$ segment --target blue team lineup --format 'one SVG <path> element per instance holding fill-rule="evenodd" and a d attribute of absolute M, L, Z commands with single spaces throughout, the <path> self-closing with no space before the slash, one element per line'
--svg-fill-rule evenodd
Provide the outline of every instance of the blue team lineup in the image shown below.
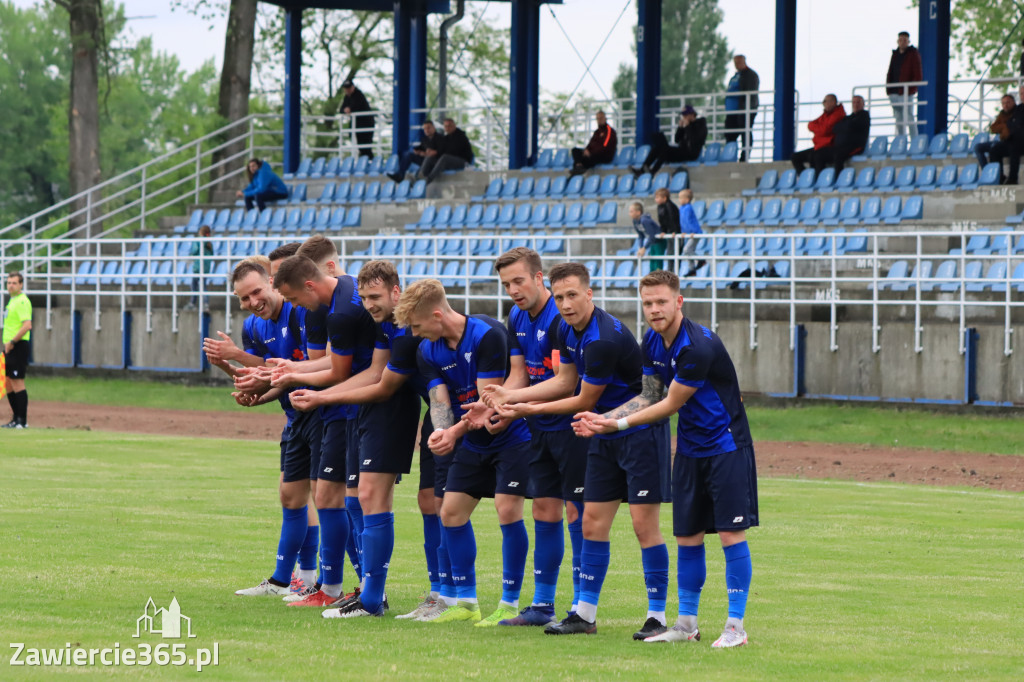
<path fill-rule="evenodd" d="M 631 638 L 645 643 L 701 641 L 697 610 L 706 575 L 705 534 L 718 534 L 724 557 L 728 611 L 713 649 L 746 645 L 744 617 L 753 569 L 745 531 L 759 524 L 755 454 L 733 362 L 717 334 L 684 315 L 678 275 L 657 269 L 637 281 L 638 301 L 648 328 L 639 342 L 627 326 L 594 303 L 589 273 L 582 263 L 560 263 L 546 270 L 537 252 L 519 246 L 497 257 L 494 268 L 513 305 L 507 324 L 484 315 L 465 315 L 453 309 L 439 280 L 423 279 L 403 287 L 394 263 L 370 260 L 358 273 L 344 273 L 333 241 L 316 235 L 239 262 L 229 280 L 246 318 L 241 348 L 225 334 L 203 340 L 208 360 L 235 380 L 234 400 L 245 407 L 279 402 L 287 418 L 280 444 L 281 529 L 272 576 L 235 593 L 241 597 L 280 598 L 289 607 L 317 607 L 329 619 L 388 617 L 387 575 L 395 544 L 394 489 L 400 478 L 419 481 L 417 500 L 423 523 L 423 602 L 396 618 L 431 623 L 462 622 L 475 627 L 534 627 L 548 635 L 597 634 L 601 589 L 611 560 L 611 524 L 625 501 L 639 547 L 647 600 L 637 593 L 637 630 Z M 502 597 L 493 610 L 478 603 L 476 573 L 477 545 L 471 516 L 483 497 L 493 499 L 501 532 Z M 659 525 L 662 504 L 671 504 L 679 608 L 675 623 L 666 618 L 671 557 Z M 524 516 L 526 498 L 533 517 L 533 597 L 521 600 L 531 542 Z M 564 619 L 555 615 L 559 573 L 571 573 L 573 596 Z M 675 454 L 667 467 L 664 423 L 678 414 Z M 343 592 L 346 557 L 356 588 Z"/>

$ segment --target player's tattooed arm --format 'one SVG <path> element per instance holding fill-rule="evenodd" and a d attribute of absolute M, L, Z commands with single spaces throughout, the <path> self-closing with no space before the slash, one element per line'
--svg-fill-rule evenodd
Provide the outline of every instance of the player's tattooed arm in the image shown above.
<path fill-rule="evenodd" d="M 454 425 L 454 417 L 449 403 L 446 396 L 439 395 L 443 392 L 446 392 L 446 387 L 443 391 L 441 384 L 429 389 L 430 408 L 429 409 L 432 423 L 435 429 L 446 429 Z"/>
<path fill-rule="evenodd" d="M 642 393 L 613 410 L 601 416 L 611 419 L 619 419 L 635 413 L 662 400 L 665 388 L 663 380 L 659 377 L 654 375 L 642 375 Z"/>

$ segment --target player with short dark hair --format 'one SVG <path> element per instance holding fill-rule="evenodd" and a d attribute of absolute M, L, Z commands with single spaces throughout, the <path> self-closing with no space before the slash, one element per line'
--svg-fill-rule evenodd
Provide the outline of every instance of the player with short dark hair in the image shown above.
<path fill-rule="evenodd" d="M 505 619 L 516 617 L 528 550 L 528 538 L 522 514 L 528 479 L 529 433 L 524 420 L 493 420 L 494 412 L 479 402 L 480 391 L 490 385 L 527 385 L 522 358 L 510 356 L 508 329 L 489 317 L 469 317 L 455 312 L 448 303 L 443 286 L 435 279 L 424 279 L 405 288 L 395 312 L 396 319 L 423 339 L 419 347 L 418 367 L 429 389 L 431 419 L 435 430 L 428 442 L 431 450 L 442 457 L 452 455 L 441 513 L 458 600 L 431 622 L 472 621 L 481 626 L 492 626 Z M 483 621 L 477 600 L 475 570 L 476 544 L 470 517 L 482 497 L 493 496 L 502 533 L 503 589 L 498 608 Z"/>
<path fill-rule="evenodd" d="M 274 285 L 289 302 L 325 316 L 323 324 L 307 322 L 308 347 L 320 349 L 330 344 L 330 368 L 316 371 L 314 364 L 304 368 L 280 367 L 274 371 L 273 385 L 282 388 L 300 385 L 327 387 L 340 383 L 366 370 L 379 374 L 386 363 L 386 357 L 374 352 L 375 327 L 372 318 L 362 305 L 354 278 L 340 271 L 337 277 L 325 275 L 313 260 L 301 255 L 301 247 L 299 253 L 281 262 L 274 279 Z M 290 606 L 341 606 L 342 561 L 352 528 L 345 497 L 346 473 L 354 468 L 348 457 L 358 446 L 355 424 L 356 410 L 348 406 L 330 406 L 320 408 L 324 434 L 316 495 L 321 527 L 321 547 L 322 583 L 320 591 Z M 348 597 L 358 597 L 358 590 Z"/>
<path fill-rule="evenodd" d="M 582 436 L 609 434 L 650 424 L 678 412 L 677 450 L 673 475 L 673 524 L 678 546 L 679 617 L 670 630 L 644 639 L 649 642 L 700 640 L 697 618 L 699 600 L 706 573 L 704 546 L 704 533 L 719 533 L 725 557 L 728 616 L 722 636 L 711 645 L 717 649 L 744 645 L 748 641 L 743 622 L 752 571 L 745 530 L 759 524 L 754 450 L 734 365 L 720 338 L 707 328 L 683 316 L 678 277 L 672 273 L 655 270 L 640 281 L 640 294 L 644 315 L 650 327 L 644 338 L 644 390 L 640 395 L 601 416 L 590 412 L 577 415 L 576 431 Z M 662 399 L 664 386 L 669 385 L 668 396 Z"/>
<path fill-rule="evenodd" d="M 648 599 L 647 619 L 633 639 L 642 639 L 665 630 L 665 595 L 668 584 L 668 553 L 658 525 L 662 490 L 657 441 L 653 430 L 645 424 L 594 440 L 589 447 L 586 471 L 580 597 L 576 611 L 560 622 L 546 625 L 546 634 L 595 634 L 597 605 L 610 557 L 610 529 L 622 500 L 626 498 L 640 547 Z M 509 390 L 498 387 L 485 389 L 485 401 L 498 408 L 498 414 L 507 418 L 548 414 L 574 414 L 595 409 L 605 411 L 618 408 L 641 389 L 642 353 L 630 330 L 614 317 L 594 305 L 586 267 L 578 263 L 559 263 L 548 272 L 555 301 L 562 318 L 558 331 L 560 370 L 553 378 L 525 389 Z"/>
<path fill-rule="evenodd" d="M 516 617 L 502 621 L 501 625 L 542 626 L 556 620 L 554 606 L 558 575 L 564 554 L 563 507 L 568 518 L 572 553 L 573 611 L 579 598 L 579 573 L 583 535 L 582 530 L 583 495 L 588 443 L 573 434 L 569 415 L 541 415 L 527 419 L 531 433 L 530 489 L 535 530 L 534 557 L 535 590 L 532 603 Z M 535 385 L 553 378 L 558 355 L 556 347 L 560 317 L 551 292 L 545 287 L 541 256 L 531 248 L 517 247 L 499 256 L 494 265 L 504 289 L 516 306 L 509 315 L 508 327 L 513 336 L 512 355 L 523 355 L 530 384 Z"/>

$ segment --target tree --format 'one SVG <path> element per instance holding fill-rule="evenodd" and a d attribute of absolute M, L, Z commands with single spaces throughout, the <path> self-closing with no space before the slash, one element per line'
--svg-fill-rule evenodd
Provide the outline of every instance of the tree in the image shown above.
<path fill-rule="evenodd" d="M 991 78 L 1009 77 L 1019 74 L 1021 40 L 1024 36 L 1024 24 L 1021 5 L 1017 3 L 1001 3 L 988 0 L 958 0 L 952 4 L 951 14 L 952 34 L 952 51 L 966 66 L 966 72 L 958 75 L 969 77 L 978 77 L 984 74 Z"/>
<path fill-rule="evenodd" d="M 231 0 L 228 12 L 228 19 L 225 35 L 224 59 L 221 72 L 218 99 L 218 112 L 224 123 L 238 121 L 248 116 L 255 42 L 255 26 L 257 11 L 257 0 Z M 245 150 L 245 142 L 236 142 L 215 153 L 213 158 L 214 166 L 212 174 L 214 178 L 221 178 L 232 169 L 227 160 L 240 156 Z M 233 132 L 228 137 L 237 137 L 241 131 Z"/>
<path fill-rule="evenodd" d="M 715 0 L 664 0 L 662 7 L 661 94 L 666 95 L 693 93 L 709 93 L 721 90 L 731 54 L 725 37 L 717 31 L 724 15 Z M 632 98 L 636 91 L 636 65 L 621 63 L 613 84 L 613 93 L 615 98 Z M 632 53 L 636 54 L 637 48 L 634 40 Z M 704 102 L 692 102 L 698 106 Z"/>

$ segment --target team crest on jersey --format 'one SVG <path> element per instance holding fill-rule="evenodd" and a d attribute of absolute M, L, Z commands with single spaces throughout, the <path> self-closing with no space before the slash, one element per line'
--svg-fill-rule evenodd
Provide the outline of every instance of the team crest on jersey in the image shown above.
<path fill-rule="evenodd" d="M 281 331 L 282 337 L 287 338 L 288 334 L 288 327 L 286 326 L 281 328 Z"/>
<path fill-rule="evenodd" d="M 468 365 L 471 362 L 472 352 L 466 352 L 464 355 L 465 359 Z"/>
<path fill-rule="evenodd" d="M 537 332 L 537 338 L 538 342 L 542 341 L 546 334 L 546 332 L 542 330 L 538 329 Z"/>

